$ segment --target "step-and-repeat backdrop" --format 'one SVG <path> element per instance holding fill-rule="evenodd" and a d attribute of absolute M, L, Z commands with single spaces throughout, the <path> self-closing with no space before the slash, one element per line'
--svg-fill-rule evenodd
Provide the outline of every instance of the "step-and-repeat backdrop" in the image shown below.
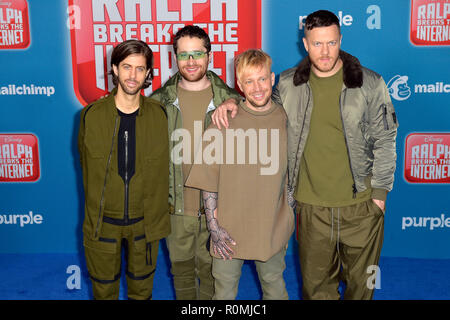
<path fill-rule="evenodd" d="M 450 218 L 450 0 L 442 0 L 153 0 L 0 0 L 0 253 L 76 253 L 82 250 L 83 195 L 79 157 L 76 147 L 80 110 L 87 104 L 108 93 L 113 86 L 108 74 L 112 47 L 125 39 L 136 38 L 146 41 L 155 54 L 155 79 L 146 94 L 159 87 L 176 71 L 171 43 L 172 35 L 185 24 L 196 24 L 207 30 L 212 42 L 213 59 L 209 67 L 231 86 L 236 82 L 232 61 L 237 54 L 249 48 L 260 47 L 272 56 L 274 74 L 297 65 L 306 54 L 302 44 L 305 16 L 318 9 L 329 9 L 339 17 L 343 36 L 342 49 L 358 57 L 363 65 L 376 71 L 385 79 L 400 122 L 397 141 L 398 158 L 394 190 L 388 195 L 383 256 L 423 258 L 449 258 Z"/>

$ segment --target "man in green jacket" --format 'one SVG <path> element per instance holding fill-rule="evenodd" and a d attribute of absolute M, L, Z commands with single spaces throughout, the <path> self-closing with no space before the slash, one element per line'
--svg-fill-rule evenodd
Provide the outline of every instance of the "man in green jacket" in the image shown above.
<path fill-rule="evenodd" d="M 169 157 L 167 133 L 167 118 L 164 108 L 156 101 L 140 94 L 141 89 L 149 86 L 153 76 L 153 54 L 146 43 L 136 40 L 128 40 L 116 46 L 112 52 L 111 61 L 113 82 L 117 87 L 105 98 L 100 99 L 83 109 L 81 114 L 78 144 L 82 167 L 85 196 L 85 217 L 83 225 L 83 241 L 88 270 L 92 283 L 94 299 L 118 299 L 120 283 L 122 246 L 125 250 L 128 299 L 151 299 L 154 275 L 160 239 L 167 236 L 170 232 L 168 196 L 168 167 Z"/>
<path fill-rule="evenodd" d="M 204 300 L 211 299 L 214 293 L 213 280 L 211 271 L 212 259 L 206 246 L 209 236 L 201 202 L 200 190 L 184 186 L 192 165 L 196 148 L 199 144 L 203 131 L 211 122 L 210 116 L 215 108 L 228 98 L 240 98 L 239 94 L 225 84 L 214 72 L 206 70 L 211 60 L 211 46 L 209 37 L 205 31 L 199 27 L 188 25 L 178 31 L 173 40 L 173 47 L 177 66 L 179 71 L 161 87 L 150 96 L 159 101 L 165 106 L 168 117 L 168 131 L 170 139 L 170 146 L 171 162 L 169 168 L 169 203 L 171 207 L 171 233 L 167 239 L 176 296 L 177 300 L 188 299 L 192 300 L 199 299 Z"/>
<path fill-rule="evenodd" d="M 293 207 L 297 200 L 299 254 L 303 283 L 303 299 L 339 299 L 339 280 L 343 279 L 346 284 L 345 299 L 369 299 L 373 298 L 374 278 L 373 271 L 377 269 L 383 238 L 385 204 L 387 193 L 392 189 L 396 164 L 396 137 L 398 122 L 384 81 L 380 75 L 360 65 L 358 59 L 340 49 L 341 36 L 338 18 L 329 11 L 319 10 L 306 17 L 303 42 L 308 55 L 298 66 L 281 73 L 278 85 L 274 93 L 274 100 L 282 104 L 288 116 L 288 181 Z M 216 124 L 227 124 L 223 113 L 234 108 L 229 105 L 219 107 L 219 112 L 212 117 Z"/>

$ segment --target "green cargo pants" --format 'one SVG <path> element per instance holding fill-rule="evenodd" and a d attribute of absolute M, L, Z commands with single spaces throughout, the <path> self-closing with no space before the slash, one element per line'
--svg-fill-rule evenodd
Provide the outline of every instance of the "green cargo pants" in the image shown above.
<path fill-rule="evenodd" d="M 285 261 L 286 247 L 265 262 L 254 260 L 263 295 L 263 300 L 288 300 L 288 296 L 283 275 L 286 266 Z M 239 282 L 243 265 L 245 260 L 241 259 L 223 260 L 224 259 L 213 258 L 213 275 L 215 279 L 215 291 L 214 300 L 234 300 L 237 295 Z"/>
<path fill-rule="evenodd" d="M 338 208 L 328 208 L 301 203 L 297 205 L 298 223 L 299 257 L 303 283 L 303 299 L 323 299 L 332 300 L 341 298 L 338 289 L 340 280 L 344 281 L 346 285 L 344 299 L 372 299 L 374 291 L 372 286 L 367 284 L 373 275 L 373 271 L 378 265 L 383 240 L 384 222 L 384 212 L 370 199 L 360 203 L 346 207 Z"/>
<path fill-rule="evenodd" d="M 144 231 L 144 221 L 142 220 L 134 224 L 126 226 L 115 225 L 103 222 L 99 240 L 84 239 L 85 254 L 88 270 L 92 283 L 94 299 L 103 300 L 117 300 L 119 296 L 121 267 L 122 247 L 125 249 L 126 271 L 127 286 L 129 299 L 141 300 L 152 299 L 152 294 L 153 282 L 159 246 L 159 239 L 150 243 L 146 243 Z"/>
<path fill-rule="evenodd" d="M 210 300 L 214 294 L 213 279 L 211 271 L 212 267 L 212 258 L 207 248 L 207 243 L 209 238 L 209 234 L 206 224 L 205 215 L 202 215 L 200 219 L 191 216 L 171 215 L 171 234 L 165 239 L 168 247 L 175 290 L 177 300 Z"/>

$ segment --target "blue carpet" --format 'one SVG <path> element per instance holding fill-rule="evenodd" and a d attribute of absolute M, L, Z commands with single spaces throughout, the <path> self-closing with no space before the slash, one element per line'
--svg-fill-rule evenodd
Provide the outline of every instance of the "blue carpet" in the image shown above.
<path fill-rule="evenodd" d="M 91 286 L 85 266 L 83 254 L 0 254 L 0 300 L 85 300 L 92 299 Z M 381 257 L 380 264 L 381 275 L 380 282 L 380 289 L 375 290 L 374 300 L 450 300 L 450 278 L 448 274 L 450 267 L 450 260 L 439 260 Z M 167 252 L 163 246 L 159 253 L 154 283 L 153 300 L 174 300 L 174 295 Z M 254 263 L 244 263 L 237 300 L 257 300 L 262 298 Z M 297 255 L 287 255 L 286 260 L 286 270 L 284 275 L 290 299 L 295 300 L 301 299 L 301 279 Z M 126 284 L 122 275 L 120 299 L 125 299 Z"/>

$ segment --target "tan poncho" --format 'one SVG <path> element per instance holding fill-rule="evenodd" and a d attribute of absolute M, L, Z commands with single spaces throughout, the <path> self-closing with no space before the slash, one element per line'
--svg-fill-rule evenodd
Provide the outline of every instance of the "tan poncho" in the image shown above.
<path fill-rule="evenodd" d="M 238 115 L 229 121 L 230 125 L 228 129 L 217 130 L 214 126 L 210 126 L 203 137 L 203 147 L 197 154 L 196 162 L 204 162 L 192 166 L 190 174 L 186 182 L 187 186 L 218 193 L 217 219 L 221 227 L 225 228 L 236 242 L 236 246 L 231 246 L 235 252 L 232 258 L 266 261 L 286 246 L 294 229 L 294 214 L 287 202 L 286 186 L 287 180 L 287 147 L 286 116 L 283 108 L 272 101 L 272 107 L 267 111 L 259 112 L 249 109 L 244 103 L 240 103 Z M 231 134 L 242 137 L 246 134 L 245 145 L 236 137 L 233 144 L 229 143 Z M 238 161 L 242 153 L 244 149 L 245 159 L 243 164 Z M 219 163 L 207 164 L 212 158 L 220 161 Z M 213 144 L 220 146 L 219 139 L 223 142 L 221 147 L 214 148 Z M 215 138 L 205 142 L 206 138 L 211 136 Z M 239 146 L 246 146 L 239 151 Z M 231 149 L 234 153 L 230 155 Z"/>

